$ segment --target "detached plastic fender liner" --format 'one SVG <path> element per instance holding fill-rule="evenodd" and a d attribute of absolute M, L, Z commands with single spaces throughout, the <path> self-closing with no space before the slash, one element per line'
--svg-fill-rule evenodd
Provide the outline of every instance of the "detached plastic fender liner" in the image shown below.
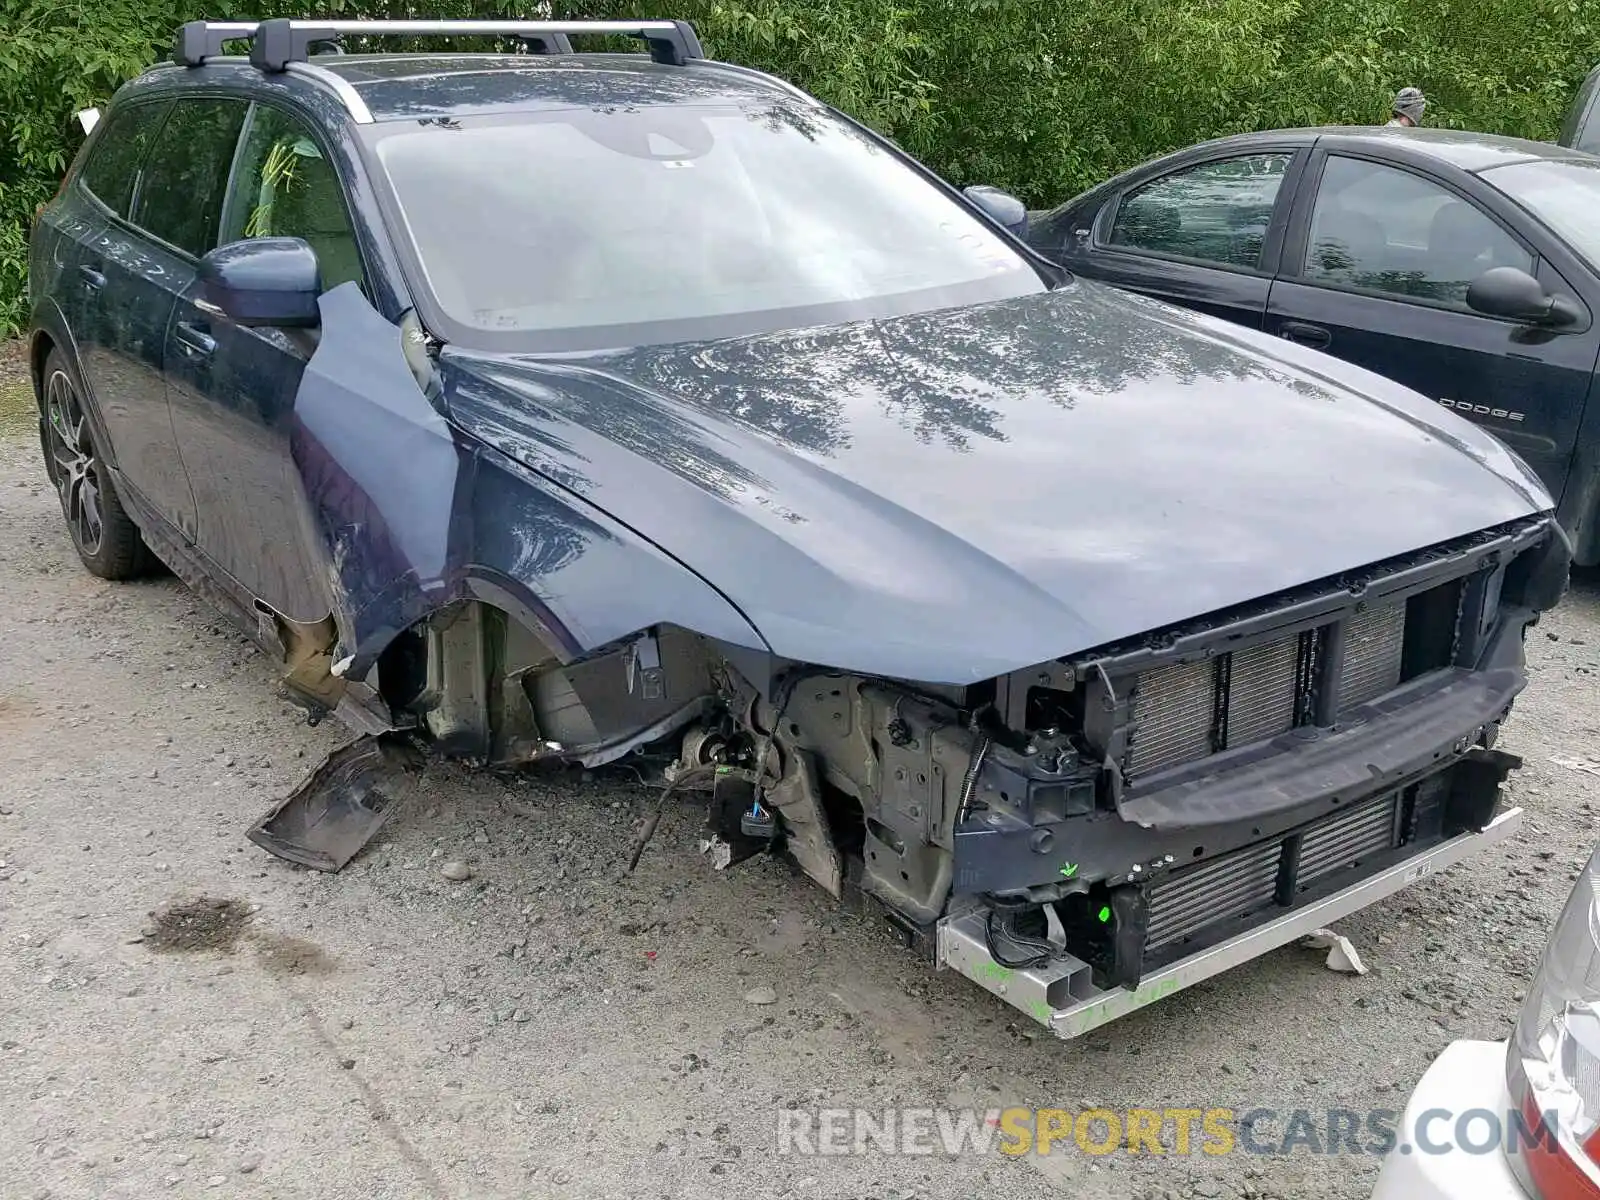
<path fill-rule="evenodd" d="M 554 482 L 454 428 L 422 391 L 405 357 L 399 329 L 374 310 L 353 282 L 321 296 L 321 339 L 303 374 L 294 407 L 290 449 L 304 490 L 304 530 L 314 562 L 322 563 L 334 604 L 344 678 L 362 680 L 393 637 L 451 601 L 472 597 L 499 607 L 537 633 L 563 661 L 658 624 L 676 625 L 730 645 L 768 653 L 766 641 L 723 596 L 673 558 Z"/>

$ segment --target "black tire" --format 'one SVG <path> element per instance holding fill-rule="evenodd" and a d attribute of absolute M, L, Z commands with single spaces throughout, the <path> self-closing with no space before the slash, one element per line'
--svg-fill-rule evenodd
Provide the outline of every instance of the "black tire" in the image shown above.
<path fill-rule="evenodd" d="M 109 580 L 129 580 L 147 572 L 152 558 L 139 530 L 124 509 L 97 448 L 81 392 L 60 351 L 52 350 L 46 359 L 41 392 L 41 434 L 47 471 L 60 500 L 69 535 L 83 564 L 94 575 Z"/>

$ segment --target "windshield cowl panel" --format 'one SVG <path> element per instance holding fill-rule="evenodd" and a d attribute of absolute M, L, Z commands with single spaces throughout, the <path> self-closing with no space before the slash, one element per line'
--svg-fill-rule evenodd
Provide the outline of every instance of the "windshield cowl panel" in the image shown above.
<path fill-rule="evenodd" d="M 1031 261 L 1002 235 L 871 137 L 827 112 L 780 97 L 759 102 L 540 111 L 459 121 L 442 118 L 375 126 L 373 146 L 419 280 L 446 322 L 448 340 L 493 350 L 576 351 L 677 342 L 908 314 L 1043 292 L 1049 286 Z"/>

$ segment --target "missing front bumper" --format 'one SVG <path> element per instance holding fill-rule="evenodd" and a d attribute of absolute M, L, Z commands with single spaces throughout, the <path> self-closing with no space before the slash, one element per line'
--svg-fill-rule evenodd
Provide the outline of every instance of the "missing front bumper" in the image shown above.
<path fill-rule="evenodd" d="M 1102 988 L 1095 986 L 1091 964 L 1069 955 L 1041 968 L 1013 969 L 1002 966 L 988 952 L 985 933 L 986 911 L 980 910 L 940 921 L 937 938 L 938 966 L 955 969 L 1064 1038 L 1072 1038 L 1289 943 L 1372 904 L 1511 835 L 1521 826 L 1523 811 L 1513 807 L 1497 815 L 1479 831 L 1460 833 L 1341 889 L 1167 964 L 1144 977 L 1136 988 Z"/>

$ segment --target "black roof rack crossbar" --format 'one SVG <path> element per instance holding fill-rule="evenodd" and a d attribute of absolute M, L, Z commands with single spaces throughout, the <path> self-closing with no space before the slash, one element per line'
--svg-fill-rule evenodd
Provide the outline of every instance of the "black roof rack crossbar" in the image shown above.
<path fill-rule="evenodd" d="M 209 57 L 223 55 L 225 42 L 236 40 L 248 40 L 254 36 L 258 22 L 212 22 L 198 20 L 185 23 L 178 30 L 174 44 L 173 61 L 183 66 L 199 66 Z"/>
<path fill-rule="evenodd" d="M 257 22 L 188 22 L 177 31 L 172 59 L 182 66 L 201 66 L 207 58 L 221 55 L 226 41 L 250 40 L 250 61 L 268 72 L 284 71 L 291 62 L 307 62 L 315 46 L 347 36 L 450 37 L 507 37 L 519 39 L 531 51 L 538 53 L 570 53 L 569 35 L 618 35 L 642 38 L 655 62 L 679 65 L 705 56 L 692 24 L 677 20 L 618 21 L 368 20 L 311 21 L 278 18 Z"/>

